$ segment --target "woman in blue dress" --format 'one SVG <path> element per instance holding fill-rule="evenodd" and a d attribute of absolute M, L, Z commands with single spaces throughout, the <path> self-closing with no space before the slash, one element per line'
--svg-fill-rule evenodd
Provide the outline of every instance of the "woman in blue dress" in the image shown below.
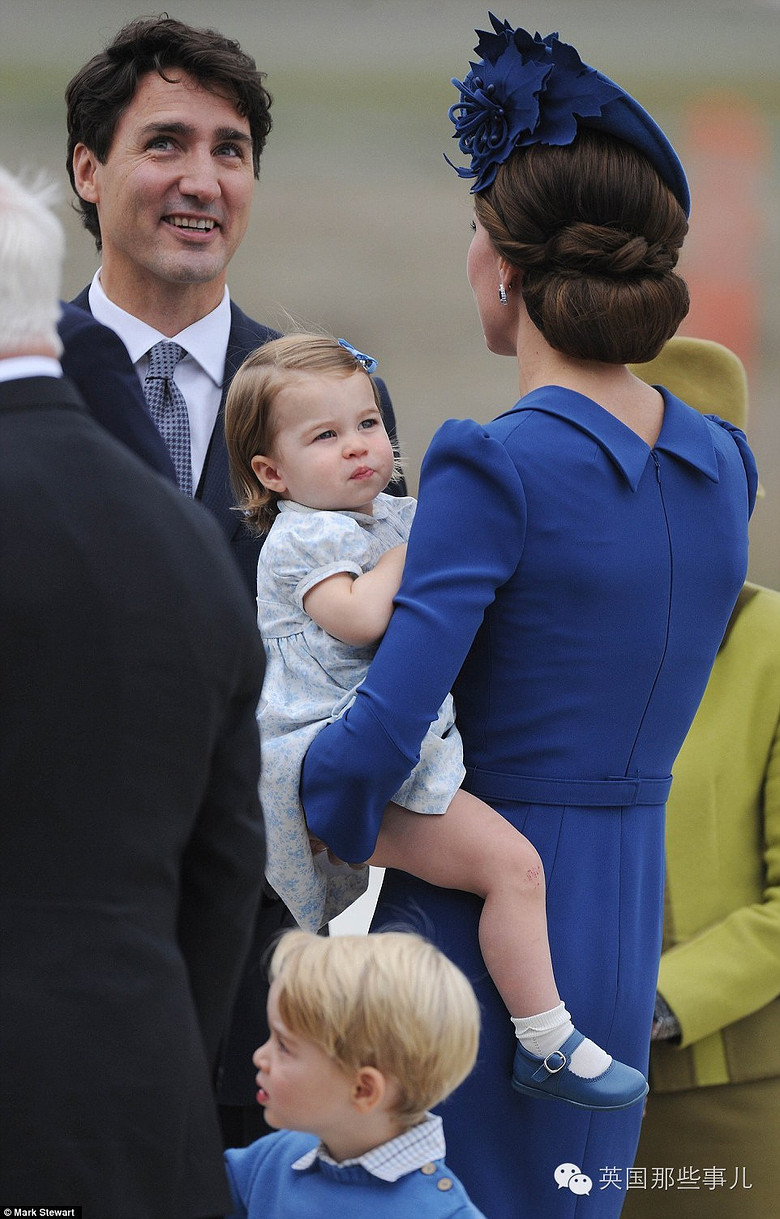
<path fill-rule="evenodd" d="M 576 994 L 590 1031 L 610 1053 L 644 1072 L 647 1065 L 662 919 L 664 814 L 672 763 L 689 727 L 747 568 L 747 524 L 755 496 L 756 468 L 741 432 L 634 378 L 624 365 L 653 358 L 687 312 L 687 290 L 674 269 L 687 225 L 689 198 L 684 172 L 666 137 L 636 102 L 552 35 L 543 40 L 492 19 L 451 115 L 475 181 L 475 228 L 467 269 L 488 348 L 518 360 L 521 399 L 487 426 L 452 420 L 439 429 L 424 463 L 402 585 L 391 623 L 352 708 L 314 741 L 304 764 L 302 795 L 310 830 L 346 860 L 370 857 L 385 803 L 415 765 L 420 742 L 448 690 L 453 689 L 470 791 L 493 805 L 534 843 L 544 862 L 553 961 L 562 992 Z M 520 1095 L 510 1085 L 513 1046 L 507 1042 L 505 1010 L 484 969 L 477 941 L 478 898 L 431 887 L 401 872 L 389 872 L 382 891 L 374 927 L 405 921 L 428 936 L 461 966 L 476 986 L 485 1018 L 477 1069 L 441 1109 L 453 1168 L 488 1219 L 609 1219 L 621 1210 L 638 1138 L 642 1107 L 599 1114 Z"/>

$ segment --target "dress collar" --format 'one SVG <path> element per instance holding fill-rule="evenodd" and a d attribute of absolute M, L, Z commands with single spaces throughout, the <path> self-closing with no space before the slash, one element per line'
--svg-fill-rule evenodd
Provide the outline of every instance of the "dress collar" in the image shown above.
<path fill-rule="evenodd" d="M 544 386 L 523 397 L 502 419 L 523 411 L 536 410 L 562 418 L 592 437 L 610 457 L 632 488 L 636 490 L 646 466 L 651 450 L 645 441 L 613 415 L 587 396 L 559 386 Z M 717 483 L 719 476 L 715 448 L 709 425 L 705 417 L 659 385 L 665 408 L 662 428 L 654 449 L 668 453 L 692 466 Z"/>
<path fill-rule="evenodd" d="M 378 520 L 386 519 L 390 514 L 388 500 L 392 498 L 383 493 L 376 495 L 373 506 L 373 515 L 344 509 L 327 510 L 312 508 L 295 501 L 279 499 L 278 504 L 279 512 L 289 512 L 303 514 L 325 511 L 337 512 L 341 515 L 353 518 L 360 524 L 364 526 L 371 526 Z"/>

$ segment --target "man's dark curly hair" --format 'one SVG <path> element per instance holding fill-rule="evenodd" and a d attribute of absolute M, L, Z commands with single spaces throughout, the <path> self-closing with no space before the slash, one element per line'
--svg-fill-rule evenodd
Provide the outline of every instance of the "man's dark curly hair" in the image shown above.
<path fill-rule="evenodd" d="M 68 137 L 67 171 L 76 194 L 72 155 L 77 144 L 82 143 L 104 164 L 108 158 L 119 118 L 133 101 L 140 79 L 152 70 L 168 81 L 170 71 L 183 70 L 206 88 L 229 99 L 249 122 L 253 149 L 254 177 L 258 177 L 260 156 L 271 127 L 270 109 L 272 98 L 263 85 L 265 74 L 257 70 L 254 59 L 243 51 L 238 43 L 211 29 L 197 29 L 164 15 L 139 19 L 124 26 L 107 47 L 81 68 L 66 87 Z M 78 197 L 76 207 L 81 213 L 83 223 L 101 249 L 100 230 L 96 206 Z"/>

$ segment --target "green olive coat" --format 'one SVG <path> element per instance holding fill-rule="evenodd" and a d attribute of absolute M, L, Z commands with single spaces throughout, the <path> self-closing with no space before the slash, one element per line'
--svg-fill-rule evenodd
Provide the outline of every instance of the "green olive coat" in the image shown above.
<path fill-rule="evenodd" d="M 697 716 L 674 767 L 674 780 L 668 805 L 666 837 L 667 871 L 664 952 L 661 959 L 658 988 L 681 1023 L 681 1044 L 654 1043 L 651 1056 L 651 1089 L 657 1093 L 710 1085 L 780 1077 L 780 613 L 780 593 L 748 584 L 741 593 Z"/>

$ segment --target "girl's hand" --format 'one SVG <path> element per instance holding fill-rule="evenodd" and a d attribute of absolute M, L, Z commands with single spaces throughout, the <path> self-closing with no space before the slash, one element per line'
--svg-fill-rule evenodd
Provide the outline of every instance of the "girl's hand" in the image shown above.
<path fill-rule="evenodd" d="M 337 866 L 346 863 L 331 851 L 323 841 L 307 831 L 311 850 L 313 856 L 326 852 L 331 863 Z M 348 866 L 355 870 L 359 870 L 365 865 L 361 864 L 349 864 Z"/>

